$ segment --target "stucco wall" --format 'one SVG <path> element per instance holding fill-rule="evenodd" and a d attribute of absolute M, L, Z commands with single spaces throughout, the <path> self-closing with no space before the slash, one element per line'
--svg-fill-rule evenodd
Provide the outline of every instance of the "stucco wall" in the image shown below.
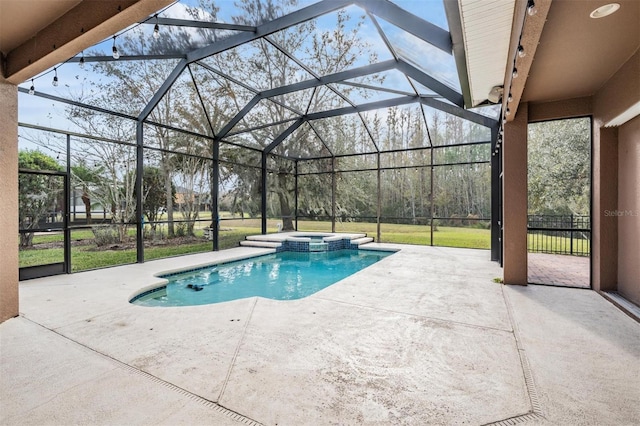
<path fill-rule="evenodd" d="M 18 173 L 18 169 L 17 86 L 4 82 L 0 77 L 0 104 L 2 108 L 0 115 L 0 191 L 2 195 L 0 205 L 0 322 L 18 315 Z"/>
<path fill-rule="evenodd" d="M 616 214 L 618 218 L 618 292 L 628 299 L 640 305 L 640 115 L 620 127 L 618 131 L 618 208 Z"/>
<path fill-rule="evenodd" d="M 506 124 L 504 130 L 504 142 L 502 150 L 503 160 L 503 256 L 504 282 L 510 284 L 527 285 L 527 162 L 528 114 L 528 103 L 523 103 L 519 107 L 514 120 Z"/>
<path fill-rule="evenodd" d="M 617 128 L 605 128 L 600 120 L 593 118 L 593 159 L 592 182 L 593 193 L 592 198 L 592 279 L 593 289 L 599 291 L 615 291 L 617 284 L 617 218 L 607 213 L 617 209 L 617 186 L 618 154 Z"/>

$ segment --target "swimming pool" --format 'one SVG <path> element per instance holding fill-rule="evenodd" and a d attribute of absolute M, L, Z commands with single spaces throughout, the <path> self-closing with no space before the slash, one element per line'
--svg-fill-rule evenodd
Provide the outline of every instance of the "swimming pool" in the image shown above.
<path fill-rule="evenodd" d="M 367 267 L 392 254 L 392 251 L 366 250 L 339 250 L 331 252 L 283 252 L 256 257 L 163 276 L 169 281 L 165 286 L 137 295 L 129 302 L 145 306 L 185 306 L 210 304 L 257 296 L 278 300 L 290 300 L 299 299 L 313 294 L 358 271 Z"/>

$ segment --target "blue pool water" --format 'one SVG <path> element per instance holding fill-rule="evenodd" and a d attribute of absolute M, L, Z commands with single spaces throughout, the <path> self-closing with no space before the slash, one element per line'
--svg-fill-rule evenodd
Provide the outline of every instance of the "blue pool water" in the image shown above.
<path fill-rule="evenodd" d="M 387 251 L 359 250 L 338 250 L 329 252 L 282 252 L 209 267 L 164 277 L 170 281 L 166 287 L 133 299 L 131 303 L 147 306 L 186 306 L 216 303 L 257 296 L 278 300 L 291 300 L 306 297 L 394 253 Z"/>

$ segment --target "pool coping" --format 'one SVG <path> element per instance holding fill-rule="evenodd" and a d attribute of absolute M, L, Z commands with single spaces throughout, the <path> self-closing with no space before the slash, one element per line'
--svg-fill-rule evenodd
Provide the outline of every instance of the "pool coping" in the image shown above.
<path fill-rule="evenodd" d="M 160 270 L 175 270 L 270 251 L 264 249 L 242 248 L 163 259 L 103 270 L 26 281 L 20 283 L 21 317 L 3 324 L 3 390 L 9 412 L 0 415 L 8 423 L 42 424 L 53 419 L 70 424 L 95 419 L 95 423 L 133 423 L 128 406 L 140 407 L 136 423 L 167 422 L 190 424 L 211 422 L 214 411 L 200 411 L 204 401 L 264 424 L 308 424 L 309 418 L 363 424 L 362 416 L 408 414 L 407 423 L 424 424 L 435 418 L 445 423 L 502 424 L 522 422 L 534 414 L 524 381 L 532 378 L 540 393 L 544 417 L 553 424 L 606 423 L 630 424 L 635 411 L 630 398 L 638 392 L 628 382 L 628 368 L 638 350 L 638 324 L 593 291 L 531 286 L 502 286 L 491 280 L 501 272 L 498 265 L 489 261 L 487 251 L 422 246 L 392 245 L 402 249 L 397 258 L 385 264 L 385 260 L 307 298 L 294 301 L 275 301 L 257 297 L 211 305 L 156 309 L 128 304 L 126 297 Z M 91 362 L 101 357 L 104 368 L 94 374 Z M 112 366 L 126 365 L 126 377 Z M 593 374 L 585 376 L 583 365 L 591 365 Z M 391 423 L 370 417 L 369 424 Z"/>

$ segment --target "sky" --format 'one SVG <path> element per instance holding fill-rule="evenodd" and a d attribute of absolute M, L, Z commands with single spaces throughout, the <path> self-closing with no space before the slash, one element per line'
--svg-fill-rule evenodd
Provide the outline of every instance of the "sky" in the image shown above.
<path fill-rule="evenodd" d="M 56 70 L 49 70 L 39 76 L 20 85 L 27 90 L 32 84 L 37 91 L 64 97 L 77 97 L 82 90 L 86 90 L 87 83 L 93 79 L 102 78 L 93 74 L 89 65 L 83 69 L 76 63 L 66 63 L 57 66 Z M 381 25 L 393 43 L 401 48 L 411 62 L 422 63 L 426 57 L 435 58 L 428 66 L 432 66 L 434 76 L 443 80 L 459 90 L 455 69 L 451 65 L 454 59 L 432 47 L 428 55 L 413 54 L 413 52 L 424 52 L 424 43 L 415 37 L 399 31 L 391 24 L 379 20 Z M 71 123 L 64 119 L 65 104 L 59 103 L 27 94 L 19 93 L 19 121 L 63 130 L 78 131 Z M 400 7 L 447 30 L 447 23 L 442 0 L 392 0 Z M 380 60 L 390 59 L 391 56 L 368 18 L 363 33 L 380 52 Z M 160 15 L 174 18 L 191 19 L 183 5 L 197 6 L 197 0 L 183 0 L 171 6 Z M 233 0 L 219 0 L 215 2 L 220 8 L 217 21 L 230 22 L 236 8 Z M 112 37 L 88 50 L 101 51 L 110 54 L 113 43 Z M 404 89 L 408 86 L 406 81 L 394 81 L 397 76 L 390 75 L 384 85 L 400 87 Z M 319 29 L 329 29 L 335 20 L 330 17 L 322 17 L 317 20 Z M 151 37 L 152 25 L 143 25 L 136 31 L 145 31 Z M 316 2 L 309 0 L 299 0 L 299 9 Z M 54 73 L 58 76 L 59 83 L 58 87 L 51 86 Z M 363 10 L 353 6 L 349 8 L 358 14 Z"/>

